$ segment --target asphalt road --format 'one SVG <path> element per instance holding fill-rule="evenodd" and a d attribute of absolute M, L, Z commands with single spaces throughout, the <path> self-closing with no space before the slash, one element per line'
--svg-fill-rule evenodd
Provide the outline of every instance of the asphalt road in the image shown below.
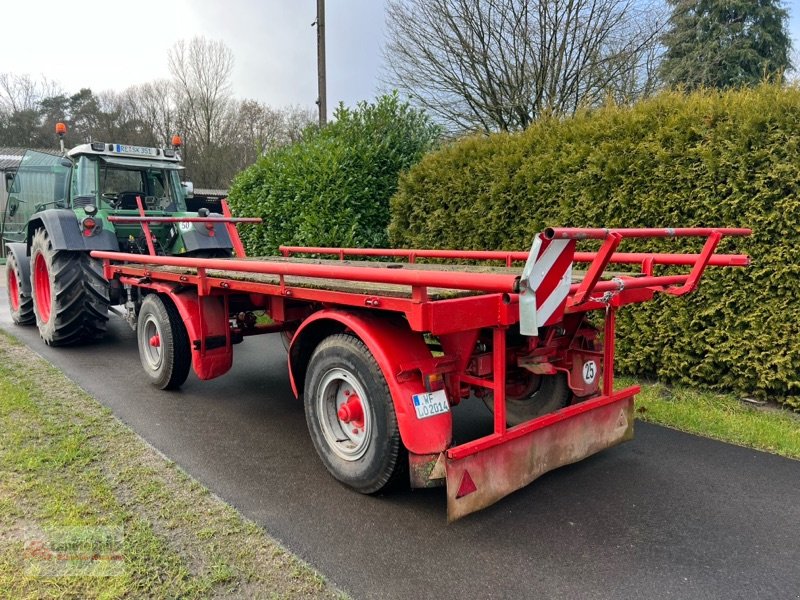
<path fill-rule="evenodd" d="M 329 477 L 315 454 L 307 434 L 302 406 L 293 399 L 287 380 L 285 353 L 277 336 L 252 337 L 236 348 L 233 371 L 217 380 L 202 383 L 192 375 L 180 392 L 160 392 L 143 382 L 133 333 L 120 319 L 112 318 L 109 335 L 101 344 L 56 350 L 42 344 L 35 328 L 11 325 L 5 291 L 0 300 L 0 325 L 57 366 L 160 451 L 269 532 L 355 598 L 583 598 L 800 599 L 800 462 L 638 423 L 636 440 L 549 474 L 492 507 L 447 526 L 444 490 L 409 491 L 369 498 L 350 491 Z M 489 422 L 485 408 L 461 406 L 456 411 L 461 429 L 485 427 Z"/>

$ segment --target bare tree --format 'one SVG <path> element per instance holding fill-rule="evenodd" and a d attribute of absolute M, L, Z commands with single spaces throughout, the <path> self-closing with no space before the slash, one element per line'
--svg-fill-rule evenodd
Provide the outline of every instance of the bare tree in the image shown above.
<path fill-rule="evenodd" d="M 232 51 L 221 42 L 208 40 L 203 37 L 195 37 L 188 44 L 182 40 L 176 43 L 169 52 L 168 58 L 170 70 L 183 103 L 183 114 L 193 133 L 202 144 L 209 145 L 213 142 L 231 101 L 231 89 L 230 80 L 234 61 Z"/>
<path fill-rule="evenodd" d="M 27 74 L 0 73 L 0 109 L 6 112 L 19 112 L 35 110 L 42 99 L 62 93 L 60 87 L 54 82 L 44 77 L 40 81 L 36 81 Z"/>
<path fill-rule="evenodd" d="M 654 84 L 652 61 L 656 59 L 657 38 L 666 18 L 661 16 L 660 0 L 547 0 L 387 0 L 388 43 L 385 50 L 387 69 L 385 82 L 410 94 L 415 102 L 434 113 L 456 130 L 514 130 L 523 128 L 543 114 L 571 114 L 580 107 L 599 103 L 608 95 L 629 100 L 652 91 Z"/>
<path fill-rule="evenodd" d="M 149 133 L 151 137 L 147 144 L 164 145 L 169 143 L 172 137 L 178 130 L 177 120 L 178 116 L 176 92 L 174 83 L 170 80 L 162 79 L 128 88 L 123 92 L 122 97 L 125 118 L 134 124 L 137 129 Z"/>
<path fill-rule="evenodd" d="M 169 50 L 168 61 L 176 92 L 177 123 L 184 136 L 184 156 L 189 174 L 197 181 L 202 181 L 206 185 L 227 185 L 227 170 L 220 159 L 220 147 L 231 142 L 225 136 L 231 130 L 232 106 L 233 102 L 230 81 L 234 62 L 232 51 L 222 42 L 208 40 L 203 37 L 195 37 L 189 42 L 179 41 Z"/>
<path fill-rule="evenodd" d="M 168 59 L 173 78 L 132 86 L 120 92 L 110 90 L 95 94 L 87 87 L 70 96 L 45 78 L 40 82 L 27 75 L 0 74 L 0 142 L 23 146 L 44 146 L 53 144 L 53 123 L 64 119 L 70 127 L 68 143 L 78 143 L 89 138 L 99 141 L 117 141 L 145 146 L 169 145 L 172 135 L 180 132 L 184 142 L 183 156 L 188 176 L 200 187 L 227 187 L 234 176 L 271 149 L 298 141 L 304 129 L 316 121 L 313 110 L 294 107 L 276 109 L 255 100 L 238 100 L 233 97 L 230 84 L 233 61 L 232 52 L 221 43 L 196 38 L 188 42 L 178 42 L 169 52 Z"/>

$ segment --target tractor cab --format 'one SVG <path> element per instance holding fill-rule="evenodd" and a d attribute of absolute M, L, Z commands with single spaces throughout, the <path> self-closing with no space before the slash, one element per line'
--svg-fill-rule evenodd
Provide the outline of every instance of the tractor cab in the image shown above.
<path fill-rule="evenodd" d="M 183 169 L 175 150 L 122 145 L 99 142 L 77 146 L 67 154 L 73 165 L 74 173 L 71 179 L 70 196 L 73 200 L 71 208 L 79 208 L 88 204 L 93 204 L 100 209 L 115 211 L 138 210 L 137 197 L 145 210 L 172 213 L 186 211 L 185 190 L 180 181 L 180 173 Z"/>
<path fill-rule="evenodd" d="M 181 138 L 173 137 L 171 149 L 89 141 L 65 152 L 63 140 L 67 127 L 59 122 L 55 127 L 62 149 L 57 153 L 27 151 L 8 187 L 8 198 L 0 220 L 0 238 L 7 257 L 6 277 L 12 320 L 21 325 L 36 323 L 45 344 L 65 345 L 96 339 L 104 335 L 110 305 L 124 303 L 134 322 L 138 304 L 126 297 L 118 281 L 110 282 L 104 277 L 102 263 L 90 255 L 95 250 L 140 254 L 216 258 L 231 257 L 233 242 L 227 228 L 230 221 L 208 211 L 187 213 L 186 198 L 191 195 L 192 185 L 181 183 L 180 174 L 183 169 L 177 151 Z"/>
<path fill-rule="evenodd" d="M 61 154 L 29 150 L 25 154 L 9 187 L 8 199 L 0 221 L 0 235 L 3 243 L 29 243 L 37 228 L 42 227 L 66 241 L 63 249 L 77 250 L 110 249 L 136 253 L 148 253 L 148 242 L 140 224 L 135 222 L 115 223 L 109 217 L 141 216 L 166 217 L 187 216 L 186 199 L 192 196 L 192 184 L 180 181 L 183 168 L 177 149 L 181 144 L 179 136 L 174 136 L 171 148 L 146 147 L 102 142 L 88 142 Z M 229 256 L 231 245 L 225 231 L 214 237 L 213 228 L 201 227 L 186 223 L 153 224 L 149 229 L 157 254 L 176 254 L 197 253 L 216 256 Z"/>

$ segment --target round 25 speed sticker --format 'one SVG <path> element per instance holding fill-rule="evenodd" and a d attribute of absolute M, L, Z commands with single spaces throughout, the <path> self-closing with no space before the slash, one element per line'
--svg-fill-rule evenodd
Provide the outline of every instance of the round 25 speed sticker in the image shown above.
<path fill-rule="evenodd" d="M 590 360 L 585 362 L 582 370 L 583 378 L 586 384 L 593 384 L 597 376 L 597 372 L 598 370 L 596 361 Z"/>

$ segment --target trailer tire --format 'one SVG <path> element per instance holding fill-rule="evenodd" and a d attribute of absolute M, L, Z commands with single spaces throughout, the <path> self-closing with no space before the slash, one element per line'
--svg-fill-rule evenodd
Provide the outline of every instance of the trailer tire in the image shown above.
<path fill-rule="evenodd" d="M 15 254 L 10 252 L 7 259 L 6 267 L 7 289 L 9 304 L 12 320 L 16 325 L 30 325 L 36 322 L 36 318 L 34 312 L 33 299 L 30 294 L 25 295 L 23 292 L 23 272 Z"/>
<path fill-rule="evenodd" d="M 178 310 L 170 300 L 166 300 L 155 294 L 149 294 L 142 303 L 137 322 L 137 336 L 140 359 L 146 375 L 152 384 L 163 390 L 177 389 L 187 380 L 191 363 L 191 352 L 188 335 Z"/>
<path fill-rule="evenodd" d="M 33 236 L 31 243 L 31 288 L 34 312 L 41 338 L 47 345 L 62 346 L 99 339 L 105 334 L 110 301 L 108 283 L 103 276 L 102 263 L 90 257 L 87 252 L 77 251 L 54 250 L 49 236 L 45 228 L 38 228 Z"/>
<path fill-rule="evenodd" d="M 506 409 L 506 424 L 511 427 L 566 407 L 571 394 L 564 372 L 553 375 L 535 375 L 526 371 L 529 383 L 529 389 L 518 395 L 512 395 L 507 388 Z M 487 407 L 493 412 L 493 394 L 488 394 L 483 400 Z"/>
<path fill-rule="evenodd" d="M 359 492 L 367 494 L 375 493 L 400 480 L 406 465 L 403 459 L 406 451 L 402 444 L 391 395 L 386 381 L 376 360 L 362 341 L 351 335 L 337 334 L 325 338 L 317 347 L 310 358 L 304 392 L 305 415 L 311 438 L 317 452 L 328 470 L 336 479 Z"/>

